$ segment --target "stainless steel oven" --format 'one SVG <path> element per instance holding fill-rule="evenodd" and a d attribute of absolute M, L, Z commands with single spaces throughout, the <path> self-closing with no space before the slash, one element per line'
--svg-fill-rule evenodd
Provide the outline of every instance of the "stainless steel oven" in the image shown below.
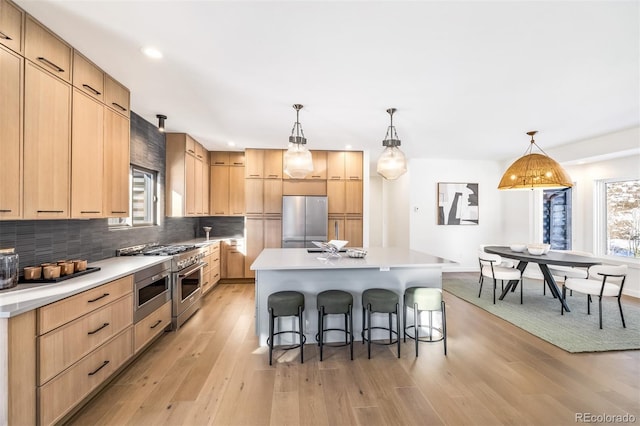
<path fill-rule="evenodd" d="M 171 260 L 166 261 L 137 272 L 134 275 L 134 322 L 138 322 L 170 300 L 171 300 Z"/>
<path fill-rule="evenodd" d="M 203 278 L 203 269 L 206 264 L 198 259 L 198 262 L 181 270 L 174 272 L 172 281 L 173 285 L 173 315 L 172 322 L 174 330 L 178 328 L 196 311 L 201 307 L 202 288 Z"/>

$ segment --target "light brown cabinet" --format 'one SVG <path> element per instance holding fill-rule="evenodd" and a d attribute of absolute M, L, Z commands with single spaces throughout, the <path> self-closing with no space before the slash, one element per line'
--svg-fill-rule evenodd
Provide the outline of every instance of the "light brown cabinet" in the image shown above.
<path fill-rule="evenodd" d="M 345 240 L 349 241 L 349 246 L 354 247 L 362 247 L 363 243 L 363 221 L 362 217 L 351 217 L 347 216 L 345 219 L 344 225 L 345 233 L 344 231 Z"/>
<path fill-rule="evenodd" d="M 4 45 L 15 52 L 19 53 L 23 53 L 22 34 L 24 12 L 12 3 L 6 0 L 0 0 L 0 44 Z"/>
<path fill-rule="evenodd" d="M 280 216 L 273 216 L 271 217 L 247 217 L 245 225 L 247 239 L 246 240 L 246 254 L 244 276 L 247 278 L 255 278 L 255 271 L 250 270 L 250 267 L 262 250 L 266 248 L 277 248 L 281 247 L 282 233 L 282 220 Z"/>
<path fill-rule="evenodd" d="M 164 305 L 141 320 L 134 325 L 134 352 L 137 353 L 168 327 L 171 323 L 171 302 L 169 299 Z"/>
<path fill-rule="evenodd" d="M 245 156 L 243 152 L 231 151 L 210 151 L 209 156 L 210 166 L 218 165 L 239 166 L 245 166 Z"/>
<path fill-rule="evenodd" d="M 105 107 L 104 112 L 104 176 L 103 180 L 104 186 L 104 214 L 108 217 L 127 217 L 129 213 L 129 179 L 130 157 L 130 124 L 129 119 Z"/>
<path fill-rule="evenodd" d="M 204 214 L 203 188 L 202 179 L 204 175 L 203 170 L 203 155 L 198 156 L 195 148 L 201 145 L 186 133 L 166 133 L 166 173 L 165 214 L 171 217 L 200 216 Z"/>
<path fill-rule="evenodd" d="M 327 184 L 328 210 L 328 214 L 351 214 L 362 215 L 363 211 L 363 190 L 362 181 L 352 180 L 329 180 Z"/>
<path fill-rule="evenodd" d="M 247 179 L 245 182 L 245 202 L 246 214 L 282 214 L 282 209 L 283 181 L 278 179 Z"/>
<path fill-rule="evenodd" d="M 344 179 L 357 180 L 361 180 L 363 175 L 362 166 L 363 168 L 363 153 L 359 151 L 329 151 L 327 154 L 327 179 L 334 180 Z"/>
<path fill-rule="evenodd" d="M 95 99 L 96 99 L 104 104 L 104 74 L 102 70 L 91 62 L 77 51 L 74 50 L 73 55 L 73 86 Z"/>
<path fill-rule="evenodd" d="M 222 241 L 221 254 L 222 258 L 221 267 L 221 278 L 226 279 L 231 279 L 244 278 L 245 259 L 244 240 L 237 240 L 234 239 L 230 240 Z"/>
<path fill-rule="evenodd" d="M 71 218 L 96 218 L 103 217 L 103 193 L 104 133 L 104 108 L 101 103 L 75 88 L 73 94 L 71 157 Z"/>
<path fill-rule="evenodd" d="M 262 177 L 266 179 L 281 179 L 283 176 L 283 151 L 281 150 L 269 149 L 271 150 L 264 150 L 263 170 Z"/>
<path fill-rule="evenodd" d="M 0 169 L 0 219 L 19 219 L 22 214 L 22 144 L 23 72 L 24 60 L 18 55 L 0 46 L 0 99 L 2 99 L 0 111 L 0 150 L 2 158 L 2 165 Z M 1 2 L 0 17 L 8 11 L 9 3 Z M 0 20 L 0 31 L 2 31 L 2 20 Z"/>
<path fill-rule="evenodd" d="M 28 14 L 26 18 L 25 35 L 25 57 L 32 62 L 53 75 L 67 82 L 71 83 L 72 47 L 39 23 Z"/>
<path fill-rule="evenodd" d="M 25 65 L 24 133 L 24 196 L 24 218 L 37 219 L 68 218 L 70 205 L 70 150 L 71 116 L 71 86 L 47 73 L 27 61 Z"/>
<path fill-rule="evenodd" d="M 209 216 L 210 200 L 210 173 L 209 156 L 205 154 L 204 158 L 203 158 L 201 171 L 202 175 L 201 179 L 202 187 L 201 189 L 202 193 L 202 214 L 205 216 Z"/>
<path fill-rule="evenodd" d="M 128 89 L 110 76 L 105 74 L 105 104 L 110 108 L 127 117 L 130 117 L 130 93 Z"/>
<path fill-rule="evenodd" d="M 220 267 L 221 263 L 220 248 L 220 242 L 216 242 L 209 245 L 205 248 L 205 256 L 203 260 L 206 264 L 203 270 L 203 278 L 202 293 L 206 294 L 217 284 L 220 279 Z"/>
<path fill-rule="evenodd" d="M 235 153 L 231 167 L 227 156 L 220 152 L 210 156 L 212 163 L 210 170 L 210 203 L 209 214 L 215 216 L 242 216 L 245 212 L 245 189 L 244 170 L 242 158 Z"/>
<path fill-rule="evenodd" d="M 245 149 L 245 178 L 263 178 L 264 162 L 264 150 L 256 149 Z"/>

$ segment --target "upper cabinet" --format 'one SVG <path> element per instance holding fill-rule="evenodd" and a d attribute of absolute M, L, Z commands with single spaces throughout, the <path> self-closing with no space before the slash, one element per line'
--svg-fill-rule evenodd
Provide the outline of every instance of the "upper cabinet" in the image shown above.
<path fill-rule="evenodd" d="M 332 180 L 346 179 L 355 180 L 362 180 L 363 172 L 363 161 L 362 152 L 356 151 L 329 151 L 327 154 L 327 179 Z"/>
<path fill-rule="evenodd" d="M 245 149 L 245 178 L 263 178 L 264 162 L 264 150 L 256 149 Z"/>
<path fill-rule="evenodd" d="M 13 4 L 6 0 L 0 0 L 0 44 L 7 46 L 10 49 L 18 53 L 23 53 L 22 33 L 23 33 L 24 12 Z"/>
<path fill-rule="evenodd" d="M 19 55 L 0 46 L 0 96 L 2 108 L 0 108 L 0 152 L 3 160 L 0 169 L 0 219 L 19 219 L 22 214 L 22 189 L 21 185 L 22 159 L 22 112 L 23 72 L 24 60 Z"/>
<path fill-rule="evenodd" d="M 209 162 L 211 166 L 219 166 L 223 165 L 232 166 L 245 166 L 245 155 L 243 152 L 231 151 L 211 151 L 209 154 Z"/>
<path fill-rule="evenodd" d="M 245 209 L 244 154 L 241 152 L 227 152 L 218 151 L 210 153 L 210 182 L 209 189 L 210 197 L 209 214 L 213 216 L 241 216 L 245 214 Z"/>
<path fill-rule="evenodd" d="M 25 41 L 25 57 L 45 70 L 63 80 L 70 83 L 72 72 L 71 66 L 72 62 L 72 47 L 47 29 L 30 16 L 26 16 Z"/>
<path fill-rule="evenodd" d="M 185 133 L 166 133 L 166 173 L 165 214 L 170 217 L 199 216 L 204 216 L 203 185 L 202 180 L 204 175 L 203 170 L 204 150 L 198 142 Z"/>
<path fill-rule="evenodd" d="M 262 177 L 266 179 L 281 179 L 283 176 L 283 150 L 270 149 L 272 150 L 264 150 L 264 154 L 263 169 Z"/>
<path fill-rule="evenodd" d="M 103 169 L 104 179 L 104 214 L 108 217 L 129 217 L 129 178 L 130 156 L 130 123 L 128 119 L 105 107 L 104 112 L 104 165 Z"/>
<path fill-rule="evenodd" d="M 128 117 L 130 116 L 130 93 L 128 89 L 108 75 L 105 75 L 105 104 L 119 113 Z"/>
<path fill-rule="evenodd" d="M 327 151 L 319 151 L 313 150 L 311 152 L 313 164 L 313 171 L 307 174 L 303 179 L 308 180 L 327 180 Z M 292 179 L 285 173 L 283 173 L 283 179 L 288 180 Z"/>
<path fill-rule="evenodd" d="M 103 71 L 83 56 L 78 51 L 74 51 L 73 70 L 73 86 L 95 99 L 101 102 L 104 102 L 104 80 L 105 80 Z"/>

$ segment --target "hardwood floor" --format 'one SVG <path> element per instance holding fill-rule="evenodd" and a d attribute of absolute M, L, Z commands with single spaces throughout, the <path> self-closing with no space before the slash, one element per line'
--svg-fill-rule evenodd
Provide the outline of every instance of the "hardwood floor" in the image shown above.
<path fill-rule="evenodd" d="M 460 425 L 563 425 L 576 424 L 576 413 L 616 415 L 631 414 L 640 419 L 640 351 L 570 354 L 482 310 L 447 293 L 448 355 L 444 357 L 442 343 L 420 344 L 420 358 L 415 358 L 412 340 L 403 345 L 401 359 L 387 346 L 372 346 L 372 360 L 367 359 L 365 346 L 358 342 L 354 345 L 354 360 L 350 362 L 347 348 L 326 348 L 323 362 L 319 361 L 317 345 L 305 345 L 305 363 L 300 365 L 297 350 L 274 352 L 274 365 L 269 367 L 267 349 L 258 347 L 254 329 L 254 287 L 250 284 L 220 284 L 205 299 L 204 307 L 177 332 L 167 333 L 69 421 L 74 425 Z M 473 280 L 478 274 L 467 274 Z"/>

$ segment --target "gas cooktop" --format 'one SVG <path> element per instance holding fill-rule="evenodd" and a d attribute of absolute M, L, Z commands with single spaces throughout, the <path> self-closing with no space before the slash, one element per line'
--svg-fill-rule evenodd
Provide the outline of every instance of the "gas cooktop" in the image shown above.
<path fill-rule="evenodd" d="M 175 255 L 198 248 L 194 245 L 171 245 L 149 244 L 135 246 L 122 248 L 116 251 L 116 256 L 127 256 L 146 255 L 150 256 L 157 255 Z"/>

